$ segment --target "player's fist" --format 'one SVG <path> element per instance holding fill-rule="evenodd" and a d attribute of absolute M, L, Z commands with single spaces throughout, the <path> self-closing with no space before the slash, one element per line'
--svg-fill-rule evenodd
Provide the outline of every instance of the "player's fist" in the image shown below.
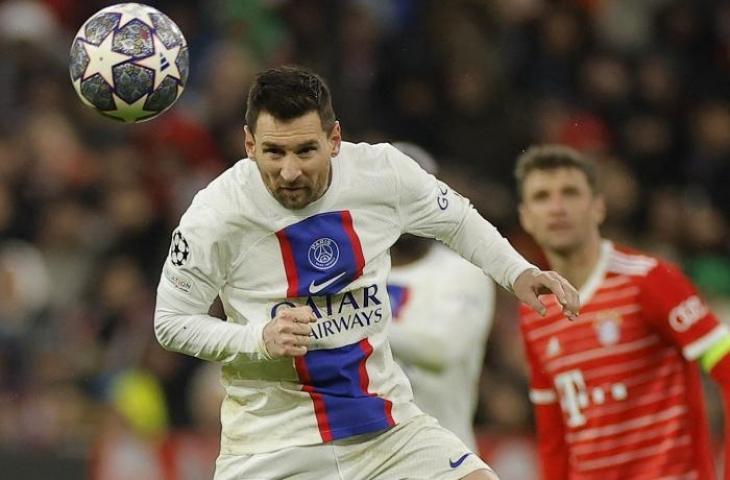
<path fill-rule="evenodd" d="M 554 294 L 562 306 L 564 314 L 572 320 L 578 316 L 580 305 L 578 292 L 569 282 L 556 272 L 552 271 L 543 271 L 533 268 L 523 272 L 518 276 L 513 285 L 513 292 L 518 299 L 527 304 L 543 316 L 546 311 L 546 307 L 538 297 L 543 294 Z"/>
<path fill-rule="evenodd" d="M 274 318 L 264 327 L 262 336 L 266 350 L 271 358 L 290 357 L 305 355 L 310 342 L 311 324 L 317 320 L 311 308 L 307 306 L 279 310 Z"/>

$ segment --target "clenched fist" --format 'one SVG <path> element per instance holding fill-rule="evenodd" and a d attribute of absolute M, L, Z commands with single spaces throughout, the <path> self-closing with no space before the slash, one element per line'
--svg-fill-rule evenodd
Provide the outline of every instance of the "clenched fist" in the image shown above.
<path fill-rule="evenodd" d="M 279 310 L 274 318 L 264 327 L 262 336 L 266 350 L 271 358 L 290 357 L 305 355 L 310 342 L 311 324 L 318 320 L 309 306 Z"/>

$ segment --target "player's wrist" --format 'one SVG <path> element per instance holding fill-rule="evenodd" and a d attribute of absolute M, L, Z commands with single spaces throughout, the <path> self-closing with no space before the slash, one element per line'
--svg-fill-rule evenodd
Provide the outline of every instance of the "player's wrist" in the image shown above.
<path fill-rule="evenodd" d="M 261 323 L 255 327 L 255 337 L 257 340 L 256 345 L 257 353 L 262 356 L 266 360 L 270 360 L 273 358 L 267 348 L 266 343 L 264 339 L 264 329 L 267 323 Z"/>

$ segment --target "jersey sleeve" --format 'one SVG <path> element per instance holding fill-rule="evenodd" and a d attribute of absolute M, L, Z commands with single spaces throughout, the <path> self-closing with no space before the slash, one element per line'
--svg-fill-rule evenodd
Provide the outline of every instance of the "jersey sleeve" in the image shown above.
<path fill-rule="evenodd" d="M 178 226 L 173 232 L 170 249 L 163 266 L 158 292 L 172 302 L 198 309 L 200 313 L 207 312 L 225 281 L 226 267 L 233 260 L 217 218 L 211 207 L 194 203 L 182 217 Z"/>
<path fill-rule="evenodd" d="M 534 412 L 541 480 L 561 480 L 568 478 L 569 464 L 569 455 L 565 437 L 563 414 L 557 393 L 550 378 L 546 373 L 530 344 L 523 328 L 522 335 L 530 373 L 529 393 Z M 526 307 L 522 308 L 522 314 L 526 313 Z"/>
<path fill-rule="evenodd" d="M 397 181 L 397 206 L 402 232 L 440 240 L 469 261 L 479 267 L 499 284 L 509 290 L 518 276 L 526 270 L 535 267 L 525 260 L 494 227 L 477 212 L 468 200 L 434 177 L 426 172 L 413 160 L 395 148 L 391 146 L 388 151 L 388 157 L 394 169 Z"/>
<path fill-rule="evenodd" d="M 238 355 L 250 355 L 268 359 L 262 338 L 263 322 L 244 325 L 223 321 L 207 314 L 226 279 L 228 266 L 235 260 L 223 223 L 211 207 L 195 202 L 183 216 L 177 229 L 173 232 L 170 250 L 164 264 L 157 292 L 154 323 L 156 336 L 160 344 L 166 349 L 194 356 L 205 360 L 226 362 L 234 360 Z"/>
<path fill-rule="evenodd" d="M 645 277 L 641 286 L 640 302 L 647 319 L 655 325 L 663 335 L 681 348 L 683 356 L 690 361 L 696 360 L 702 356 L 717 343 L 728 337 L 728 328 L 720 323 L 690 282 L 677 267 L 660 261 Z"/>

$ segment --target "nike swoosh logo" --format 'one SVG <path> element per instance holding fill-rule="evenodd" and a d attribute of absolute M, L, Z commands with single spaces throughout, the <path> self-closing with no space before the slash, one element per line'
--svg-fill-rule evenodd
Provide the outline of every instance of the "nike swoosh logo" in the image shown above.
<path fill-rule="evenodd" d="M 451 461 L 453 460 L 449 459 L 449 463 L 451 468 L 456 468 L 460 466 L 464 461 L 471 453 L 472 452 L 468 452 L 463 455 L 458 459 L 455 461 Z"/>
<path fill-rule="evenodd" d="M 341 272 L 341 273 L 319 284 L 316 284 L 315 281 L 312 281 L 309 286 L 309 293 L 314 295 L 325 289 L 334 283 L 346 274 L 346 272 Z"/>

